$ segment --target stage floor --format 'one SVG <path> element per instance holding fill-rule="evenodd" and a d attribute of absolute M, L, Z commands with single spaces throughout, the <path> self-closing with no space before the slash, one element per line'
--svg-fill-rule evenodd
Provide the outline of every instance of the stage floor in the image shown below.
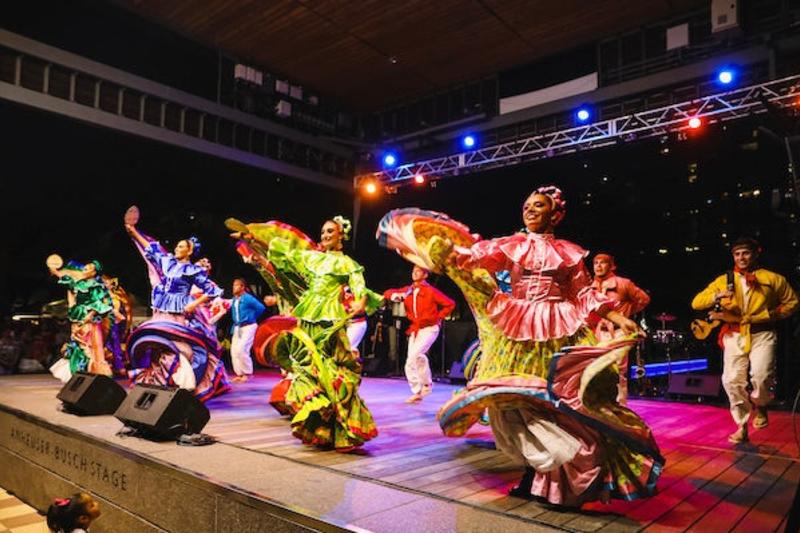
<path fill-rule="evenodd" d="M 415 510 L 413 497 L 463 504 L 492 512 L 489 516 L 524 521 L 528 527 L 542 526 L 575 531 L 695 530 L 700 531 L 771 531 L 783 528 L 800 476 L 800 464 L 789 412 L 771 412 L 769 428 L 751 433 L 752 443 L 733 447 L 726 440 L 733 427 L 727 410 L 721 407 L 634 399 L 629 403 L 652 427 L 667 463 L 654 497 L 632 502 L 613 501 L 610 505 L 589 504 L 579 511 L 559 511 L 544 505 L 507 496 L 507 489 L 522 473 L 494 449 L 490 428 L 476 426 L 464 439 L 444 438 L 434 417 L 438 408 L 458 387 L 438 382 L 423 403 L 409 406 L 402 401 L 410 394 L 403 379 L 365 378 L 360 392 L 373 414 L 381 434 L 364 446 L 360 454 L 326 453 L 303 445 L 289 434 L 288 422 L 267 404 L 269 392 L 280 376 L 262 371 L 247 383 L 234 385 L 233 392 L 207 402 L 212 417 L 204 432 L 215 436 L 224 444 L 287 460 L 325 473 L 343 475 L 407 493 L 410 502 L 356 521 L 359 527 L 376 531 L 393 530 L 392 515 L 400 521 Z M 54 400 L 60 385 L 47 375 L 0 377 L 0 403 L 24 410 L 25 397 Z M 138 453 L 158 453 L 156 448 L 136 446 Z M 435 524 L 436 514 L 431 512 L 431 530 L 444 530 Z M 58 416 L 62 425 L 78 418 Z M 475 529 L 459 522 L 455 529 Z M 231 468 L 246 470 L 247 465 L 237 464 Z M 110 418 L 114 432 L 120 424 Z M 348 501 L 347 506 L 359 506 L 358 501 Z"/>

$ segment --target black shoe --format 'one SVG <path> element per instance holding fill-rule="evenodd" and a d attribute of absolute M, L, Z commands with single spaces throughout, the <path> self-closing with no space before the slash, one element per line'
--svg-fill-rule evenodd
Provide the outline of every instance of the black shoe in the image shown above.
<path fill-rule="evenodd" d="M 533 499 L 533 496 L 531 492 L 535 470 L 531 467 L 526 467 L 523 475 L 518 485 L 511 488 L 508 493 L 511 496 L 529 499 Z"/>

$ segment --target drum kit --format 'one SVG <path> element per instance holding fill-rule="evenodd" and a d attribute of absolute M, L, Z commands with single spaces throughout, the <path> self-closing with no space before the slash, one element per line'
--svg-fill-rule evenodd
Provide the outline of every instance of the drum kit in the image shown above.
<path fill-rule="evenodd" d="M 682 358 L 688 353 L 690 336 L 675 328 L 674 324 L 679 319 L 674 315 L 667 312 L 662 312 L 651 317 L 658 322 L 658 329 L 650 330 L 643 342 L 636 349 L 635 361 L 633 374 L 635 378 L 631 383 L 632 391 L 640 396 L 664 396 L 669 389 L 671 374 L 671 368 L 668 368 L 665 374 L 661 373 L 661 378 L 654 379 L 646 374 L 645 361 L 651 363 L 665 363 L 670 367 L 675 358 Z"/>
<path fill-rule="evenodd" d="M 652 342 L 660 345 L 672 347 L 681 346 L 684 344 L 685 338 L 684 334 L 668 327 L 669 323 L 677 321 L 677 317 L 669 313 L 663 312 L 652 317 L 660 323 L 660 328 L 651 333 L 649 336 Z"/>

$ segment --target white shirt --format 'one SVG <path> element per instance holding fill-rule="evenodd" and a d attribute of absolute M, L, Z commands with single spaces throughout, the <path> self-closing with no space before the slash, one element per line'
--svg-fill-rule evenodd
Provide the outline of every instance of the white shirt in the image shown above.
<path fill-rule="evenodd" d="M 740 281 L 743 298 L 743 306 L 742 313 L 747 309 L 749 300 L 750 292 L 751 288 L 748 285 L 745 276 L 741 275 L 740 277 Z"/>

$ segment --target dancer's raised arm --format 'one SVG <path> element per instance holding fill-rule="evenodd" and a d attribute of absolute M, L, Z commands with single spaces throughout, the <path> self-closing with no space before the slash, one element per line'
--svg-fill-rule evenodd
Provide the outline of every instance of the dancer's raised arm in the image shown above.
<path fill-rule="evenodd" d="M 138 244 L 144 248 L 148 247 L 150 243 L 147 239 L 146 240 L 133 224 L 125 224 L 124 226 L 126 231 Z"/>

